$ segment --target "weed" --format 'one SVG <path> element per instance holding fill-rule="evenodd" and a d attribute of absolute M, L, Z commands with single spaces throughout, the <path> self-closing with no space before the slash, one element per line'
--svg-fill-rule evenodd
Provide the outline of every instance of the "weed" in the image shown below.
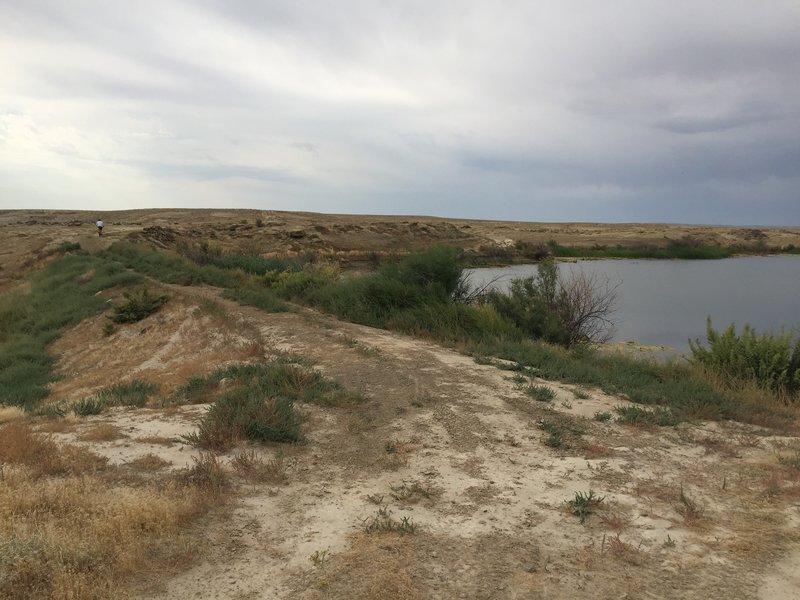
<path fill-rule="evenodd" d="M 259 482 L 284 483 L 288 480 L 287 471 L 288 466 L 281 453 L 276 458 L 266 461 L 259 457 L 253 450 L 237 452 L 232 458 L 231 463 L 236 473 L 252 481 Z"/>
<path fill-rule="evenodd" d="M 594 413 L 593 420 L 600 422 L 609 422 L 612 418 L 612 414 L 608 412 L 604 411 L 599 411 Z"/>
<path fill-rule="evenodd" d="M 525 389 L 526 394 L 538 401 L 549 402 L 555 398 L 555 393 L 553 389 L 544 385 L 531 385 Z"/>
<path fill-rule="evenodd" d="M 680 421 L 670 408 L 661 406 L 657 406 L 652 410 L 645 409 L 637 406 L 618 406 L 613 409 L 619 415 L 618 422 L 630 425 L 644 425 L 667 426 L 676 426 Z"/>
<path fill-rule="evenodd" d="M 393 517 L 391 511 L 386 507 L 379 507 L 375 515 L 362 519 L 362 523 L 365 533 L 372 533 L 394 532 L 402 534 L 412 534 L 416 532 L 417 527 L 408 516 L 403 516 L 399 521 Z"/>
<path fill-rule="evenodd" d="M 391 496 L 394 500 L 408 504 L 416 503 L 424 499 L 430 499 L 437 492 L 429 486 L 423 485 L 416 481 L 411 482 L 404 482 L 397 486 L 390 486 L 391 492 Z"/>
<path fill-rule="evenodd" d="M 145 287 L 136 292 L 129 293 L 124 291 L 123 295 L 126 300 L 123 304 L 112 305 L 113 314 L 110 318 L 115 323 L 121 324 L 138 322 L 157 311 L 168 301 L 167 295 L 153 294 Z"/>
<path fill-rule="evenodd" d="M 366 500 L 370 503 L 377 505 L 382 505 L 384 501 L 384 495 L 373 494 L 366 496 Z"/>
<path fill-rule="evenodd" d="M 316 568 L 322 567 L 328 559 L 330 555 L 329 550 L 317 550 L 309 556 L 309 559 Z"/>
<path fill-rule="evenodd" d="M 596 496 L 591 488 L 587 493 L 579 492 L 575 492 L 575 498 L 568 501 L 568 505 L 572 514 L 580 518 L 580 523 L 584 524 L 586 520 L 603 501 L 604 497 Z"/>
<path fill-rule="evenodd" d="M 149 453 L 136 459 L 132 460 L 127 463 L 128 466 L 136 470 L 143 471 L 155 471 L 163 469 L 170 465 L 170 461 L 164 459 L 152 453 Z"/>
<path fill-rule="evenodd" d="M 576 399 L 581 399 L 583 400 L 588 399 L 591 397 L 589 393 L 585 390 L 581 388 L 575 388 L 577 389 L 573 390 L 573 395 L 574 395 Z"/>
<path fill-rule="evenodd" d="M 115 325 L 113 323 L 109 322 L 104 325 L 102 329 L 103 334 L 105 337 L 109 337 L 115 333 L 116 329 Z"/>
<path fill-rule="evenodd" d="M 800 449 L 794 451 L 792 455 L 782 455 L 780 454 L 777 456 L 779 463 L 792 469 L 796 470 L 800 470 Z"/>
<path fill-rule="evenodd" d="M 537 427 L 547 433 L 549 437 L 545 439 L 544 444 L 553 448 L 568 449 L 572 446 L 572 442 L 583 435 L 584 432 L 582 427 L 568 417 L 554 415 L 547 419 L 542 419 L 537 422 Z"/>
<path fill-rule="evenodd" d="M 473 358 L 474 362 L 479 365 L 495 365 L 495 361 L 493 358 L 479 355 Z"/>
<path fill-rule="evenodd" d="M 97 398 L 89 397 L 91 398 L 84 398 L 74 402 L 69 405 L 69 409 L 77 416 L 91 416 L 100 414 L 106 407 L 105 402 Z"/>
<path fill-rule="evenodd" d="M 78 439 L 82 441 L 109 441 L 122 438 L 127 436 L 121 432 L 119 428 L 111 424 L 105 423 L 96 426 L 78 436 Z"/>
<path fill-rule="evenodd" d="M 96 394 L 96 398 L 104 403 L 108 406 L 118 406 L 143 407 L 146 403 L 149 397 L 157 391 L 159 386 L 157 384 L 140 380 L 133 380 L 114 384 L 102 389 Z"/>
<path fill-rule="evenodd" d="M 522 385 L 526 383 L 527 383 L 528 380 L 524 375 L 517 373 L 511 377 L 511 381 L 518 385 Z"/>
<path fill-rule="evenodd" d="M 692 524 L 703 518 L 706 509 L 686 494 L 682 485 L 681 485 L 678 498 L 679 504 L 674 508 L 678 513 L 683 516 L 684 522 L 688 525 Z"/>
<path fill-rule="evenodd" d="M 665 548 L 674 548 L 676 545 L 676 541 L 668 534 L 666 539 L 663 544 Z"/>
<path fill-rule="evenodd" d="M 177 476 L 180 482 L 200 490 L 211 499 L 216 499 L 226 493 L 230 485 L 228 477 L 214 453 L 206 452 L 197 457 L 192 457 L 193 465 L 181 471 Z"/>

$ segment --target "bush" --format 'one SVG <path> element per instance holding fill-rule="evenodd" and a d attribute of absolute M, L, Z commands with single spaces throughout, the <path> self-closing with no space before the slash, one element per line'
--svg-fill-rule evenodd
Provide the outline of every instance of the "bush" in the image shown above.
<path fill-rule="evenodd" d="M 110 319 L 117 324 L 138 322 L 157 311 L 168 301 L 167 295 L 151 294 L 147 288 L 143 288 L 136 293 L 123 292 L 126 302 L 112 307 L 114 314 Z"/>
<path fill-rule="evenodd" d="M 291 442 L 300 442 L 304 439 L 300 429 L 301 420 L 294 410 L 294 401 L 301 401 L 327 406 L 342 406 L 361 401 L 360 395 L 348 391 L 338 384 L 327 380 L 317 372 L 289 359 L 278 359 L 266 364 L 250 364 L 234 365 L 215 371 L 206 377 L 192 379 L 175 394 L 189 401 L 209 401 L 213 395 L 219 397 L 201 421 L 198 431 L 186 438 L 199 447 L 212 450 L 227 450 L 241 440 Z"/>
<path fill-rule="evenodd" d="M 783 391 L 793 393 L 800 390 L 800 337 L 796 341 L 794 333 L 766 333 L 759 336 L 751 326 L 745 325 L 738 336 L 733 323 L 722 334 L 713 327 L 710 317 L 707 322 L 707 337 L 708 349 L 698 339 L 689 341 L 693 361 L 713 371 L 734 379 L 750 379 L 767 389 L 777 392 Z"/>
<path fill-rule="evenodd" d="M 486 300 L 495 307 L 500 314 L 511 321 L 522 331 L 531 337 L 563 345 L 571 345 L 586 342 L 602 342 L 608 340 L 613 325 L 609 318 L 616 300 L 616 287 L 594 275 L 578 271 L 565 279 L 560 277 L 557 264 L 550 259 L 539 263 L 537 276 L 513 280 L 507 293 L 492 291 L 486 294 Z"/>

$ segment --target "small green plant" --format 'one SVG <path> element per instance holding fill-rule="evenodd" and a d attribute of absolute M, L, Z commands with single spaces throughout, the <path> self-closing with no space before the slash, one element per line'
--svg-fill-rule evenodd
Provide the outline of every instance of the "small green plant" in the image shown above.
<path fill-rule="evenodd" d="M 552 401 L 555 397 L 555 393 L 553 389 L 544 385 L 531 385 L 526 388 L 525 393 L 538 401 L 545 402 Z"/>
<path fill-rule="evenodd" d="M 430 499 L 434 493 L 430 486 L 423 485 L 416 481 L 411 482 L 404 482 L 397 486 L 390 486 L 392 499 L 409 504 L 418 502 L 423 499 Z"/>
<path fill-rule="evenodd" d="M 585 399 L 589 399 L 591 397 L 589 393 L 585 390 L 581 388 L 577 388 L 573 391 L 573 396 L 574 394 L 575 398 L 585 400 Z"/>
<path fill-rule="evenodd" d="M 329 550 L 325 549 L 326 550 L 317 550 L 310 555 L 309 559 L 316 568 L 322 567 L 328 559 L 330 555 Z"/>
<path fill-rule="evenodd" d="M 114 314 L 110 317 L 113 322 L 118 324 L 138 322 L 153 313 L 157 311 L 168 301 L 167 295 L 153 294 L 147 288 L 143 288 L 137 292 L 131 293 L 125 292 L 124 295 L 126 302 L 112 307 Z"/>
<path fill-rule="evenodd" d="M 490 357 L 478 355 L 473 358 L 474 362 L 479 365 L 494 365 L 496 361 Z"/>
<path fill-rule="evenodd" d="M 116 406 L 143 407 L 146 403 L 149 397 L 153 395 L 158 389 L 158 384 L 147 382 L 140 380 L 133 380 L 114 384 L 102 389 L 96 394 L 96 398 L 107 406 Z"/>
<path fill-rule="evenodd" d="M 366 500 L 370 503 L 377 505 L 382 505 L 384 501 L 384 495 L 373 494 L 366 496 Z"/>
<path fill-rule="evenodd" d="M 583 428 L 566 416 L 562 416 L 558 417 L 554 416 L 548 419 L 542 419 L 537 422 L 537 427 L 549 434 L 543 443 L 549 447 L 563 449 L 568 449 L 572 446 L 571 441 L 581 437 L 584 433 Z"/>
<path fill-rule="evenodd" d="M 683 485 L 681 485 L 678 499 L 679 503 L 675 508 L 676 511 L 683 516 L 685 522 L 688 524 L 694 523 L 703 517 L 705 512 L 705 507 L 701 506 L 698 502 L 689 497 L 684 490 Z"/>
<path fill-rule="evenodd" d="M 105 324 L 102 330 L 104 336 L 107 337 L 111 336 L 116 330 L 116 328 L 114 324 L 110 322 Z"/>
<path fill-rule="evenodd" d="M 362 520 L 363 529 L 367 533 L 395 532 L 402 534 L 412 534 L 416 532 L 417 527 L 408 516 L 403 516 L 399 521 L 393 517 L 391 512 L 387 507 L 381 506 L 377 511 L 375 515 L 366 518 Z"/>
<path fill-rule="evenodd" d="M 584 524 L 586 520 L 603 501 L 605 498 L 595 495 L 594 491 L 590 489 L 587 493 L 581 492 L 576 492 L 574 499 L 567 501 L 572 514 L 580 518 L 580 523 Z"/>
<path fill-rule="evenodd" d="M 796 450 L 790 455 L 783 455 L 779 454 L 777 457 L 780 464 L 784 465 L 796 470 L 800 470 L 800 450 Z"/>
<path fill-rule="evenodd" d="M 288 480 L 287 471 L 287 465 L 281 453 L 276 458 L 266 461 L 259 457 L 254 450 L 244 450 L 234 454 L 231 460 L 231 464 L 235 472 L 241 476 L 251 481 L 261 483 L 267 482 L 272 483 L 284 483 Z"/>
<path fill-rule="evenodd" d="M 521 385 L 525 384 L 528 380 L 526 377 L 521 374 L 517 373 L 511 377 L 511 381 L 515 383 L 516 384 Z"/>
<path fill-rule="evenodd" d="M 668 534 L 666 539 L 663 544 L 665 548 L 674 548 L 676 545 L 676 541 Z"/>
<path fill-rule="evenodd" d="M 105 409 L 106 405 L 102 400 L 93 397 L 89 397 L 74 402 L 69 405 L 70 410 L 77 416 L 90 416 L 100 414 Z"/>
<path fill-rule="evenodd" d="M 594 420 L 600 422 L 607 422 L 612 419 L 612 415 L 610 412 L 602 411 L 598 411 L 593 415 Z"/>
<path fill-rule="evenodd" d="M 635 406 L 618 406 L 613 409 L 619 415 L 618 422 L 630 425 L 636 425 L 675 426 L 681 421 L 668 407 L 658 406 L 651 410 Z"/>

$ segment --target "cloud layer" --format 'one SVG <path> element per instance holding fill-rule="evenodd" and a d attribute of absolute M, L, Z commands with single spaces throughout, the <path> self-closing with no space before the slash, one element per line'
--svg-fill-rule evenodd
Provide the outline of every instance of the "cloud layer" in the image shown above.
<path fill-rule="evenodd" d="M 800 225 L 800 4 L 791 0 L 670 2 L 641 0 L 607 2 L 555 1 L 306 1 L 209 0 L 190 2 L 144 0 L 134 5 L 97 1 L 0 1 L 0 208 L 32 207 L 106 209 L 169 206 L 216 206 L 337 212 L 413 214 L 552 221 L 659 221 L 701 223 Z"/>

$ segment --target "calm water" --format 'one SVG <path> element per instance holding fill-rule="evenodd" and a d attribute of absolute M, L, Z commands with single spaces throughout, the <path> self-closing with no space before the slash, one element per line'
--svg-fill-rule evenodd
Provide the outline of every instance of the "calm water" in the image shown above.
<path fill-rule="evenodd" d="M 616 324 L 615 342 L 633 340 L 640 344 L 669 346 L 680 351 L 688 351 L 688 339 L 700 337 L 704 341 L 706 317 L 711 316 L 715 328 L 722 329 L 734 321 L 738 328 L 747 322 L 759 331 L 789 329 L 800 331 L 800 256 L 765 256 L 702 261 L 602 260 L 559 264 L 563 274 L 578 269 L 607 276 L 612 283 L 622 282 L 617 291 L 617 309 L 612 317 Z M 470 270 L 472 284 L 479 285 L 499 276 L 503 277 L 495 286 L 504 290 L 512 279 L 536 274 L 536 265 L 518 265 L 509 267 Z"/>

